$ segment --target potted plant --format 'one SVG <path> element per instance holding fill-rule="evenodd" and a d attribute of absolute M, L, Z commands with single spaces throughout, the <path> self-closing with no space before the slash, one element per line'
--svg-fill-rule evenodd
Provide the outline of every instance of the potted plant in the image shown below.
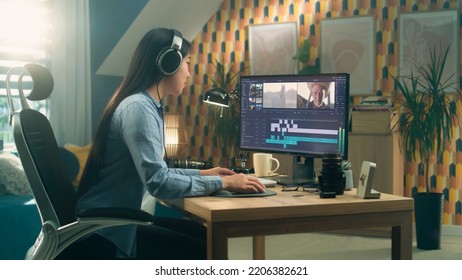
<path fill-rule="evenodd" d="M 236 69 L 236 65 L 231 65 L 227 71 L 225 65 L 216 60 L 215 66 L 216 70 L 214 74 L 208 76 L 212 83 L 212 87 L 223 89 L 229 93 L 230 95 L 229 107 L 224 109 L 218 106 L 208 106 L 208 120 L 213 138 L 215 144 L 221 147 L 223 158 L 228 158 L 234 155 L 239 144 L 240 114 L 240 97 L 238 89 L 239 85 L 239 76 L 241 73 Z M 228 165 L 230 163 L 224 163 Z"/>
<path fill-rule="evenodd" d="M 416 65 L 409 75 L 393 77 L 397 90 L 402 94 L 395 99 L 397 105 L 398 115 L 396 122 L 391 127 L 396 129 L 399 136 L 399 145 L 407 160 L 417 160 L 417 154 L 423 166 L 423 171 L 425 179 L 425 192 L 413 191 L 417 244 L 418 249 L 440 249 L 442 207 L 443 194 L 430 186 L 429 177 L 429 171 L 430 157 L 435 156 L 440 160 L 446 146 L 452 139 L 453 125 L 459 125 L 458 114 L 455 101 L 461 97 L 459 89 L 449 82 L 451 77 L 443 81 L 443 74 L 449 50 L 449 46 L 444 50 L 437 51 L 435 47 L 429 47 L 429 61 L 421 65 Z M 456 93 L 454 97 L 447 92 L 451 89 Z"/>
<path fill-rule="evenodd" d="M 299 74 L 314 74 L 319 73 L 319 67 L 315 65 L 308 65 L 308 64 L 310 57 L 310 43 L 308 39 L 305 39 L 302 43 L 300 47 L 297 51 L 297 52 L 293 58 L 293 59 L 298 61 L 302 66 L 302 69 L 299 70 Z"/>
<path fill-rule="evenodd" d="M 348 161 L 344 160 L 342 162 L 342 169 L 345 179 L 345 190 L 351 190 L 353 187 L 353 173 L 351 169 L 352 164 Z"/>

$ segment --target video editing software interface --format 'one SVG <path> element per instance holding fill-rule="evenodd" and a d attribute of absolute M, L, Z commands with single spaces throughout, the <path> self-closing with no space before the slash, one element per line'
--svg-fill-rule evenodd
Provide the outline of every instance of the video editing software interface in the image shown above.
<path fill-rule="evenodd" d="M 240 81 L 241 107 L 241 119 L 240 148 L 244 150 L 252 150 L 273 153 L 283 153 L 301 156 L 321 157 L 326 153 L 340 153 L 345 160 L 347 155 L 349 100 L 349 74 L 336 73 L 334 74 L 285 75 L 241 76 Z"/>

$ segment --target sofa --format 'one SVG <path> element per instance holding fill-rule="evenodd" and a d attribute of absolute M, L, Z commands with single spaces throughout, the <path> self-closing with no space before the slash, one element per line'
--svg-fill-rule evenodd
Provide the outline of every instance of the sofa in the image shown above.
<path fill-rule="evenodd" d="M 0 154 L 0 260 L 13 260 L 24 259 L 27 251 L 35 241 L 41 229 L 41 221 L 39 213 L 26 176 L 19 158 L 15 153 L 1 151 Z M 65 164 L 66 174 L 74 181 L 80 169 L 79 161 L 74 153 L 65 148 L 60 147 L 60 154 Z"/>

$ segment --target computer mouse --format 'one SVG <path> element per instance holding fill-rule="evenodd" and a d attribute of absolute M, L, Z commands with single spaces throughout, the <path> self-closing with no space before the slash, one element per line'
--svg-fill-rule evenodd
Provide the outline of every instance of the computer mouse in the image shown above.
<path fill-rule="evenodd" d="M 221 190 L 216 192 L 212 194 L 210 195 L 212 196 L 232 196 L 233 194 L 233 193 L 227 190 Z"/>

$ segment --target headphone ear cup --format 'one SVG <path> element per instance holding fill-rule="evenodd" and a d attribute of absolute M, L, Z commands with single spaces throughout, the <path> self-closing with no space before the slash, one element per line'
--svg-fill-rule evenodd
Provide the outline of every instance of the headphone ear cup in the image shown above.
<path fill-rule="evenodd" d="M 157 60 L 157 64 L 160 71 L 165 75 L 169 76 L 175 74 L 179 69 L 182 63 L 183 57 L 179 50 L 178 50 L 171 48 L 167 48 L 161 52 Z"/>

